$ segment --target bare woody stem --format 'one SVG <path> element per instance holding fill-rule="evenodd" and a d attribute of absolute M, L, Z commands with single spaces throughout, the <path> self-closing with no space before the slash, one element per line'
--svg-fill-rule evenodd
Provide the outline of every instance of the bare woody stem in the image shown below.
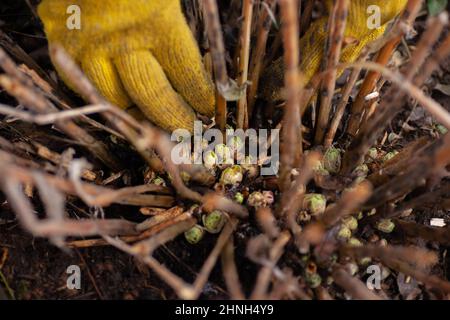
<path fill-rule="evenodd" d="M 238 85 L 241 87 L 245 87 L 248 79 L 249 59 L 250 51 L 250 45 L 252 25 L 253 9 L 253 0 L 244 0 L 243 5 L 243 15 L 244 19 L 240 37 L 240 47 L 239 70 L 239 74 Z M 248 128 L 248 120 L 247 95 L 243 94 L 238 102 L 237 113 L 237 128 Z"/>
<path fill-rule="evenodd" d="M 262 68 L 264 63 L 264 59 L 266 52 L 267 41 L 272 23 L 271 16 L 270 18 L 269 10 L 273 12 L 275 10 L 276 0 L 268 0 L 264 3 L 268 6 L 263 6 L 259 18 L 257 25 L 257 35 L 256 46 L 252 54 L 250 69 L 250 81 L 248 93 L 247 95 L 248 99 L 248 120 L 250 121 L 252 114 L 258 90 L 260 77 Z"/>
<path fill-rule="evenodd" d="M 366 122 L 352 142 L 347 151 L 344 157 L 342 173 L 347 174 L 361 162 L 364 156 L 390 121 L 396 116 L 401 109 L 402 103 L 402 99 L 405 95 L 405 88 L 407 93 L 414 94 L 416 99 L 421 100 L 422 104 L 425 100 L 429 100 L 425 105 L 430 107 L 435 110 L 437 106 L 436 102 L 426 98 L 420 90 L 412 89 L 410 80 L 414 75 L 407 71 L 412 69 L 417 70 L 416 64 L 422 65 L 423 61 L 419 61 L 413 56 L 410 63 L 404 70 L 404 77 L 400 80 L 390 78 L 396 82 L 396 86 L 391 87 L 381 102 L 377 112 L 371 117 L 371 121 Z M 439 62 L 450 54 L 450 37 L 447 38 L 432 55 L 423 68 L 422 72 L 414 79 L 414 86 L 420 86 L 431 73 L 439 67 Z M 379 65 L 371 63 L 373 67 L 378 66 L 375 72 L 386 75 L 393 74 L 389 70 Z M 446 120 L 445 114 L 441 113 L 434 114 L 442 118 L 439 120 Z M 420 49 L 414 54 L 421 57 L 422 53 Z M 420 42 L 428 42 L 428 39 L 422 38 Z M 396 87 L 404 89 L 400 93 Z"/>
<path fill-rule="evenodd" d="M 2 48 L 0 48 L 0 65 L 10 76 L 2 76 L 0 85 L 30 109 L 40 114 L 48 114 L 57 111 L 56 107 L 49 102 L 42 93 L 34 89 L 32 81 L 26 76 L 20 72 L 15 64 Z M 62 131 L 70 137 L 79 142 L 107 166 L 113 170 L 119 171 L 122 166 L 119 161 L 108 149 L 105 144 L 94 137 L 74 122 L 68 119 L 56 121 L 55 125 Z"/>
<path fill-rule="evenodd" d="M 370 300 L 381 300 L 381 298 L 368 289 L 365 283 L 360 280 L 356 278 L 351 276 L 347 271 L 340 267 L 334 269 L 333 273 L 333 277 L 337 285 L 341 287 L 349 294 L 355 299 Z"/>
<path fill-rule="evenodd" d="M 329 37 L 327 43 L 328 52 L 324 56 L 325 61 L 324 62 L 325 70 L 327 70 L 325 79 L 323 80 L 321 94 L 321 102 L 318 119 L 316 127 L 315 144 L 321 144 L 327 129 L 332 106 L 331 104 L 334 93 L 337 73 L 335 67 L 339 62 L 342 47 L 344 38 L 344 33 L 346 25 L 348 12 L 349 0 L 338 0 L 335 4 L 329 19 L 328 31 Z"/>
<path fill-rule="evenodd" d="M 345 86 L 343 92 L 341 99 L 336 109 L 336 112 L 332 120 L 327 133 L 324 141 L 324 145 L 326 148 L 331 146 L 335 137 L 337 131 L 342 119 L 352 91 L 356 83 L 361 72 L 361 67 L 353 69 Z M 368 54 L 368 50 L 364 51 L 358 61 L 366 61 Z"/>
<path fill-rule="evenodd" d="M 368 94 L 372 93 L 377 83 L 381 76 L 381 74 L 375 71 L 373 71 L 368 73 L 362 85 L 358 95 L 351 109 L 351 116 L 347 130 L 347 133 L 353 136 L 357 133 L 363 116 L 365 104 L 365 99 Z M 387 43 L 384 46 L 377 55 L 376 62 L 384 66 L 388 63 L 393 53 L 404 35 L 405 33 L 401 32 L 394 37 Z M 410 0 L 405 9 L 398 22 L 398 24 L 404 24 L 407 26 L 411 26 L 419 13 L 423 0 Z"/>
<path fill-rule="evenodd" d="M 287 98 L 283 120 L 280 176 L 280 190 L 287 190 L 290 184 L 290 179 L 291 171 L 294 167 L 299 165 L 302 152 L 302 140 L 300 106 L 300 100 L 299 93 L 302 86 L 302 80 L 299 71 L 299 33 L 298 0 L 280 0 L 281 14 L 283 22 L 282 31 L 284 50 L 285 76 L 285 83 Z"/>
<path fill-rule="evenodd" d="M 226 124 L 227 112 L 227 92 L 229 92 L 233 86 L 228 76 L 225 57 L 225 49 L 219 15 L 216 0 L 203 0 L 203 13 L 210 46 L 215 81 L 218 93 L 216 96 L 216 115 L 215 120 L 220 130 L 224 133 Z"/>

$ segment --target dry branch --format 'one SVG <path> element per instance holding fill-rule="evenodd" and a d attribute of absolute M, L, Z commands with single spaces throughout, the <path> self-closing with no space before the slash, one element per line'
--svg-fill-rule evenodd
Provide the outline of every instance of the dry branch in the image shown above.
<path fill-rule="evenodd" d="M 337 284 L 345 290 L 353 299 L 360 300 L 381 300 L 381 298 L 377 295 L 368 289 L 365 283 L 360 280 L 356 278 L 351 276 L 347 271 L 342 268 L 336 268 L 333 272 L 333 278 Z"/>
<path fill-rule="evenodd" d="M 266 52 L 267 42 L 272 22 L 271 16 L 270 12 L 274 12 L 277 0 L 266 0 L 261 10 L 256 29 L 257 36 L 256 45 L 251 58 L 250 73 L 250 82 L 247 96 L 248 98 L 248 120 L 251 119 L 256 98 L 259 86 L 259 82 Z"/>
<path fill-rule="evenodd" d="M 282 29 L 284 49 L 285 79 L 285 84 L 287 97 L 283 120 L 283 126 L 281 139 L 280 176 L 280 190 L 285 191 L 289 188 L 291 176 L 291 170 L 299 165 L 300 158 L 303 152 L 302 143 L 300 104 L 299 95 L 303 80 L 299 72 L 299 51 L 298 0 L 280 0 L 280 6 L 283 23 Z"/>
<path fill-rule="evenodd" d="M 315 143 L 320 145 L 323 141 L 325 133 L 328 127 L 332 105 L 331 105 L 334 93 L 336 82 L 337 71 L 335 67 L 339 62 L 344 38 L 344 34 L 346 26 L 349 4 L 349 0 L 337 0 L 334 5 L 332 12 L 329 17 L 328 28 L 328 38 L 326 46 L 326 50 L 323 63 L 326 75 L 322 83 L 321 97 L 321 101 L 318 118 L 316 126 Z"/>
<path fill-rule="evenodd" d="M 368 67 L 381 73 L 396 85 L 390 88 L 381 102 L 378 110 L 359 132 L 350 145 L 344 157 L 341 173 L 345 175 L 349 174 L 356 166 L 360 164 L 363 158 L 369 149 L 375 142 L 390 121 L 398 114 L 402 105 L 402 100 L 407 92 L 414 98 L 425 108 L 429 111 L 440 121 L 445 125 L 450 127 L 450 117 L 446 111 L 437 102 L 430 98 L 426 97 L 424 93 L 418 88 L 431 74 L 435 70 L 439 67 L 439 61 L 443 61 L 450 53 L 450 36 L 448 36 L 431 57 L 428 63 L 425 64 L 423 72 L 411 83 L 410 79 L 393 72 L 386 68 L 374 63 L 367 62 L 354 64 L 355 67 Z M 402 89 L 399 92 L 398 88 Z"/>
<path fill-rule="evenodd" d="M 238 85 L 245 88 L 248 78 L 249 65 L 250 47 L 251 35 L 253 12 L 253 0 L 244 0 L 242 5 L 243 9 L 242 8 L 243 22 L 240 37 L 240 51 L 239 66 L 238 75 L 239 73 L 238 81 Z M 244 93 L 238 101 L 237 112 L 237 128 L 248 128 L 248 118 L 247 95 L 245 90 Z"/>
<path fill-rule="evenodd" d="M 396 35 L 381 49 L 376 58 L 376 63 L 377 63 L 383 66 L 387 65 L 394 51 L 404 35 L 404 32 L 400 31 L 406 26 L 410 28 L 415 20 L 422 6 L 423 0 L 410 0 L 407 5 L 397 23 L 392 29 Z M 347 130 L 347 133 L 354 136 L 357 132 L 364 113 L 365 98 L 368 94 L 372 93 L 377 83 L 381 76 L 377 71 L 372 71 L 367 74 L 356 99 L 351 109 L 351 116 Z"/>
<path fill-rule="evenodd" d="M 261 269 L 258 274 L 255 286 L 251 295 L 250 299 L 256 300 L 260 300 L 265 298 L 267 293 L 268 288 L 273 271 L 273 269 L 284 252 L 284 248 L 290 239 L 291 237 L 288 232 L 284 231 L 279 236 L 274 242 L 269 252 L 268 260 L 265 264 Z"/>
<path fill-rule="evenodd" d="M 11 76 L 2 75 L 0 79 L 0 85 L 6 89 L 12 96 L 16 97 L 19 101 L 30 109 L 41 114 L 49 114 L 58 110 L 39 92 L 35 90 L 31 80 L 21 73 L 8 55 L 0 47 L 0 66 Z M 122 166 L 119 162 L 107 148 L 105 144 L 92 136 L 83 129 L 68 119 L 56 121 L 55 124 L 59 129 L 91 151 L 93 155 L 97 157 L 110 168 L 114 170 L 119 170 Z"/>

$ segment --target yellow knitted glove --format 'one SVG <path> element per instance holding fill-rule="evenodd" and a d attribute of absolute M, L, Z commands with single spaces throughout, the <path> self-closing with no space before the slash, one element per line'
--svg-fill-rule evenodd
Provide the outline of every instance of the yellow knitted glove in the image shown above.
<path fill-rule="evenodd" d="M 406 5 L 407 0 L 397 0 L 393 1 L 379 0 L 351 0 L 349 10 L 344 36 L 354 40 L 351 44 L 342 49 L 340 62 L 347 63 L 355 61 L 359 56 L 364 47 L 369 43 L 381 37 L 385 32 L 389 22 L 397 16 Z M 300 69 L 304 74 L 307 83 L 319 70 L 327 39 L 327 31 L 328 17 L 323 17 L 312 24 L 300 41 L 300 50 L 301 58 Z M 260 96 L 268 100 L 283 100 L 282 91 L 284 75 L 283 61 L 282 57 L 272 63 L 267 69 L 263 75 Z M 368 20 L 370 15 L 367 11 L 370 5 L 377 5 L 381 10 L 380 27 L 376 29 L 370 29 L 368 25 Z M 326 0 L 326 5 L 328 12 L 331 12 L 333 4 L 332 0 Z"/>
<path fill-rule="evenodd" d="M 196 118 L 194 109 L 207 116 L 212 117 L 214 113 L 215 98 L 214 87 L 203 66 L 199 50 L 181 10 L 180 0 L 113 0 L 109 1 L 89 0 L 43 0 L 38 9 L 39 14 L 44 24 L 49 43 L 60 43 L 76 61 L 106 99 L 122 108 L 126 109 L 136 104 L 148 119 L 164 129 L 171 130 L 182 128 L 193 131 L 193 123 Z M 79 29 L 71 29 L 67 27 L 68 7 L 74 4 L 80 8 L 81 24 Z M 59 72 L 64 81 L 64 75 Z"/>

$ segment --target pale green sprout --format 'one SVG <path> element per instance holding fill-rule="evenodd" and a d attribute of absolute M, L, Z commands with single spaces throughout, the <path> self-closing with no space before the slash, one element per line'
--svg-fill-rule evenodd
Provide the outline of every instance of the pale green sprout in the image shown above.
<path fill-rule="evenodd" d="M 214 234 L 219 233 L 222 229 L 226 221 L 226 219 L 224 213 L 218 210 L 215 210 L 210 213 L 202 215 L 202 219 L 203 225 L 208 232 Z"/>
<path fill-rule="evenodd" d="M 341 226 L 341 227 L 337 235 L 338 238 L 343 240 L 347 240 L 347 239 L 351 238 L 352 234 L 352 232 L 349 228 L 345 226 Z"/>
<path fill-rule="evenodd" d="M 234 201 L 240 204 L 242 204 L 244 201 L 244 195 L 242 193 L 238 192 L 234 195 Z"/>
<path fill-rule="evenodd" d="M 222 173 L 220 178 L 220 182 L 224 185 L 231 185 L 236 186 L 240 184 L 242 182 L 243 178 L 243 171 L 241 166 L 237 165 L 233 165 L 233 166 L 226 168 Z"/>
<path fill-rule="evenodd" d="M 195 225 L 190 229 L 185 232 L 184 235 L 187 241 L 192 244 L 196 244 L 200 242 L 204 236 L 204 231 L 203 227 L 199 226 L 200 225 Z"/>
<path fill-rule="evenodd" d="M 342 224 L 348 228 L 352 231 L 355 231 L 358 227 L 358 222 L 356 218 L 352 216 L 348 216 L 342 219 Z"/>
<path fill-rule="evenodd" d="M 380 231 L 386 233 L 390 233 L 394 230 L 395 226 L 394 221 L 393 223 L 391 219 L 380 219 L 376 224 L 376 228 Z"/>
<path fill-rule="evenodd" d="M 308 273 L 308 271 L 305 275 L 305 279 L 310 288 L 314 289 L 320 286 L 322 282 L 322 279 L 320 275 L 316 273 Z"/>
<path fill-rule="evenodd" d="M 204 156 L 204 166 L 208 169 L 210 170 L 215 168 L 217 164 L 218 160 L 218 158 L 215 152 L 211 150 L 209 151 L 207 151 Z"/>
<path fill-rule="evenodd" d="M 396 156 L 399 152 L 395 150 L 390 152 L 389 152 L 383 156 L 382 160 L 384 163 L 390 160 Z"/>
<path fill-rule="evenodd" d="M 324 157 L 323 158 L 323 165 L 324 169 L 331 173 L 337 173 L 340 171 L 341 165 L 341 152 L 338 148 L 330 147 L 325 153 Z"/>
<path fill-rule="evenodd" d="M 311 213 L 311 215 L 319 215 L 323 213 L 325 211 L 326 207 L 326 197 L 321 194 L 311 193 L 313 194 L 307 194 L 304 196 L 303 203 L 303 208 Z"/>
<path fill-rule="evenodd" d="M 247 202 L 248 205 L 252 207 L 259 208 L 265 206 L 265 198 L 263 194 L 261 192 L 255 191 L 249 195 Z"/>
<path fill-rule="evenodd" d="M 233 163 L 232 152 L 230 148 L 224 144 L 219 144 L 215 146 L 215 151 L 216 155 L 218 158 L 220 163 L 223 164 L 231 164 Z"/>

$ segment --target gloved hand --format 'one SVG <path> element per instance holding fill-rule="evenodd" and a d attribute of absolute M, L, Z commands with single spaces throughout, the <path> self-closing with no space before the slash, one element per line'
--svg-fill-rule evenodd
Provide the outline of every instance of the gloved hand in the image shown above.
<path fill-rule="evenodd" d="M 38 13 L 44 24 L 49 43 L 59 43 L 67 50 L 106 99 L 122 108 L 126 109 L 136 104 L 148 119 L 164 129 L 171 130 L 182 128 L 192 131 L 196 116 L 193 109 L 211 118 L 214 114 L 215 98 L 214 87 L 203 66 L 199 49 L 183 15 L 179 0 L 43 0 L 38 9 Z M 69 16 L 66 9 L 74 3 L 81 8 L 81 29 L 69 30 L 66 23 Z M 63 80 L 65 75 L 59 72 Z"/>
<path fill-rule="evenodd" d="M 355 61 L 359 56 L 364 47 L 369 43 L 381 37 L 385 32 L 389 22 L 397 16 L 405 6 L 408 1 L 404 0 L 387 1 L 385 0 L 351 0 L 349 6 L 349 12 L 344 36 L 353 39 L 351 43 L 342 49 L 340 62 L 345 63 L 349 63 Z M 300 69 L 304 74 L 306 83 L 319 71 L 328 35 L 327 33 L 328 17 L 326 16 L 314 21 L 300 41 L 300 52 L 301 58 Z M 262 75 L 260 96 L 267 100 L 283 100 L 282 93 L 282 89 L 284 85 L 284 77 L 283 58 L 281 57 L 272 63 Z M 368 24 L 369 15 L 366 10 L 372 5 L 377 5 L 381 10 L 381 26 L 377 29 L 369 29 Z M 325 2 L 328 14 L 332 11 L 333 5 L 333 0 L 327 0 Z"/>

